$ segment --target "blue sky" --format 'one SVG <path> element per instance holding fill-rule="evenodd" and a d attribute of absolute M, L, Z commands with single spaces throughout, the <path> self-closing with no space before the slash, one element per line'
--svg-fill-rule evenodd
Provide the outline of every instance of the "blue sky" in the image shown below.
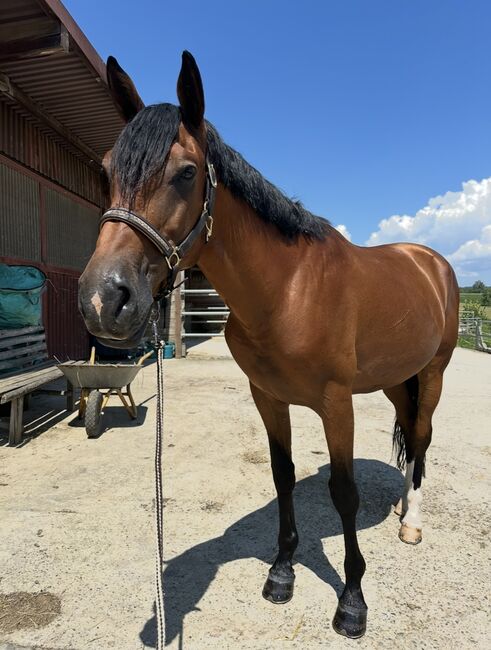
<path fill-rule="evenodd" d="M 491 177 L 491 41 L 491 3 L 487 0 L 341 0 L 292 2 L 269 0 L 166 2 L 162 0 L 63 0 L 65 5 L 104 59 L 112 53 L 133 78 L 145 103 L 176 101 L 175 90 L 182 49 L 191 50 L 198 62 L 204 83 L 208 119 L 218 128 L 225 140 L 289 195 L 300 198 L 310 210 L 346 227 L 355 243 L 361 244 L 410 239 L 429 244 L 449 257 L 458 271 L 460 282 L 468 284 L 479 278 L 491 283 L 491 182 L 485 181 Z"/>

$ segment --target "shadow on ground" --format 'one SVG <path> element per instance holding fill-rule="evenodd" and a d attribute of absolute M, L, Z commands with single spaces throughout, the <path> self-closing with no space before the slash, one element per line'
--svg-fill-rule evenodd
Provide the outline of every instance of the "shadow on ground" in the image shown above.
<path fill-rule="evenodd" d="M 220 566 L 228 562 L 251 557 L 257 558 L 269 565 L 275 558 L 277 527 L 277 505 L 275 500 L 235 522 L 220 536 L 197 545 L 169 561 L 164 571 L 165 601 L 166 645 L 171 643 L 178 634 L 181 638 L 185 615 L 194 610 L 212 582 Z M 297 524 L 300 540 L 295 560 L 315 573 L 319 578 L 333 587 L 339 597 L 343 587 L 342 579 L 330 564 L 323 551 L 322 540 L 328 537 L 342 534 L 341 522 L 327 491 L 331 465 L 327 464 L 320 467 L 317 474 L 297 482 L 295 489 L 295 501 Z M 399 498 L 403 482 L 401 473 L 395 468 L 378 460 L 356 459 L 354 463 L 356 477 L 361 499 L 361 504 L 357 519 L 357 530 L 374 527 L 386 518 Z M 146 622 L 140 634 L 141 641 L 147 646 L 156 647 L 156 622 L 154 605 L 154 616 Z M 266 579 L 268 566 L 264 566 L 264 575 Z"/>
<path fill-rule="evenodd" d="M 18 448 L 26 446 L 31 441 L 61 422 L 70 415 L 64 407 L 60 405 L 60 398 L 51 397 L 47 398 L 41 394 L 35 394 L 32 399 L 32 408 L 24 410 L 24 432 L 22 440 L 16 447 Z M 111 428 L 127 428 L 138 427 L 144 423 L 148 412 L 148 407 L 143 405 L 156 397 L 153 395 L 137 405 L 137 419 L 131 419 L 117 396 L 111 397 L 111 401 L 105 409 L 102 417 L 103 426 L 102 435 Z M 8 431 L 9 421 L 7 414 L 0 420 L 0 447 L 8 445 L 9 435 Z M 85 426 L 83 419 L 78 418 L 78 402 L 77 409 L 66 423 L 68 427 L 80 428 Z M 50 408 L 55 404 L 56 408 Z"/>
<path fill-rule="evenodd" d="M 67 415 L 67 411 L 63 408 L 36 407 L 32 409 L 25 410 L 24 415 L 24 432 L 22 440 L 16 447 L 18 448 L 28 445 L 32 439 L 36 438 L 63 420 Z M 9 420 L 6 416 L 0 426 L 0 446 L 8 446 L 9 432 L 8 434 Z"/>
<path fill-rule="evenodd" d="M 132 428 L 141 426 L 145 421 L 148 410 L 147 406 L 138 405 L 137 413 L 137 419 L 132 419 L 127 412 L 122 404 L 117 405 L 118 397 L 113 398 L 115 405 L 106 407 L 102 414 L 102 435 L 107 431 L 114 428 Z M 66 424 L 70 427 L 85 427 L 84 419 L 78 418 L 78 413 Z"/>

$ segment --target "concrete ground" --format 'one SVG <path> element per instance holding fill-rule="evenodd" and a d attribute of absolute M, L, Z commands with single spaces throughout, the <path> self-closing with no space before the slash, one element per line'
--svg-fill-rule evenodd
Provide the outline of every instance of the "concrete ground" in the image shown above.
<path fill-rule="evenodd" d="M 209 339 L 194 341 L 188 346 L 186 354 L 188 359 L 214 360 L 217 359 L 232 359 L 231 354 L 225 341 L 224 337 L 211 337 Z"/>
<path fill-rule="evenodd" d="M 335 648 L 490 648 L 489 627 L 490 560 L 489 555 L 489 490 L 491 356 L 458 348 L 446 375 L 444 395 L 434 421 L 434 439 L 428 455 L 424 508 L 423 544 L 413 548 L 397 539 L 398 519 L 391 511 L 403 485 L 400 473 L 390 464 L 393 411 L 382 393 L 356 397 L 356 470 L 362 501 L 358 519 L 359 541 L 368 566 L 363 585 L 369 609 L 368 633 L 362 640 L 348 641 L 336 635 L 330 626 L 343 576 L 343 544 L 339 522 L 328 494 L 329 459 L 319 419 L 308 410 L 292 407 L 294 450 L 298 481 L 295 494 L 300 543 L 296 558 L 296 594 L 290 603 L 279 607 L 263 600 L 260 591 L 276 549 L 277 514 L 265 433 L 250 396 L 247 381 L 232 360 L 226 358 L 173 360 L 166 363 L 164 474 L 165 570 L 167 641 L 169 648 L 266 650 Z M 74 416 L 56 412 L 63 400 L 35 396 L 29 429 L 33 435 L 19 448 L 0 447 L 0 649 L 129 650 L 155 647 L 154 588 L 154 450 L 155 365 L 147 366 L 134 382 L 135 394 L 141 406 L 138 422 L 132 422 L 114 400 L 104 416 L 109 429 L 92 441 Z M 13 616 L 12 603 L 17 603 L 19 617 Z M 49 406 L 55 410 L 40 417 Z"/>

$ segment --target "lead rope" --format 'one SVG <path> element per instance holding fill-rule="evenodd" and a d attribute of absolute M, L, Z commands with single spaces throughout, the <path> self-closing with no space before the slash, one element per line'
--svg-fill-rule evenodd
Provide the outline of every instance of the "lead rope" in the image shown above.
<path fill-rule="evenodd" d="M 152 323 L 154 342 L 157 358 L 157 400 L 156 423 L 155 464 L 155 486 L 156 498 L 155 509 L 156 515 L 155 519 L 156 525 L 157 548 L 156 553 L 156 605 L 157 637 L 156 650 L 164 650 L 165 641 L 164 589 L 163 584 L 163 497 L 162 472 L 162 452 L 164 391 L 163 378 L 163 342 L 158 335 L 158 327 L 159 309 L 157 309 Z"/>

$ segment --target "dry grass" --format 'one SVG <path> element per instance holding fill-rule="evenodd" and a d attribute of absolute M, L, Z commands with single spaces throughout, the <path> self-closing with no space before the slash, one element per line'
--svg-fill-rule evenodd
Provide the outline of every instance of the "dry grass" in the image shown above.
<path fill-rule="evenodd" d="M 22 592 L 14 592 L 7 594 L 0 594 L 0 631 L 9 633 L 23 629 L 44 627 L 53 621 L 61 612 L 61 601 L 59 597 L 47 592 L 32 593 Z"/>
<path fill-rule="evenodd" d="M 243 460 L 248 463 L 255 464 L 259 464 L 268 463 L 269 459 L 263 452 L 257 451 L 251 450 L 253 451 L 247 451 L 241 454 Z"/>

